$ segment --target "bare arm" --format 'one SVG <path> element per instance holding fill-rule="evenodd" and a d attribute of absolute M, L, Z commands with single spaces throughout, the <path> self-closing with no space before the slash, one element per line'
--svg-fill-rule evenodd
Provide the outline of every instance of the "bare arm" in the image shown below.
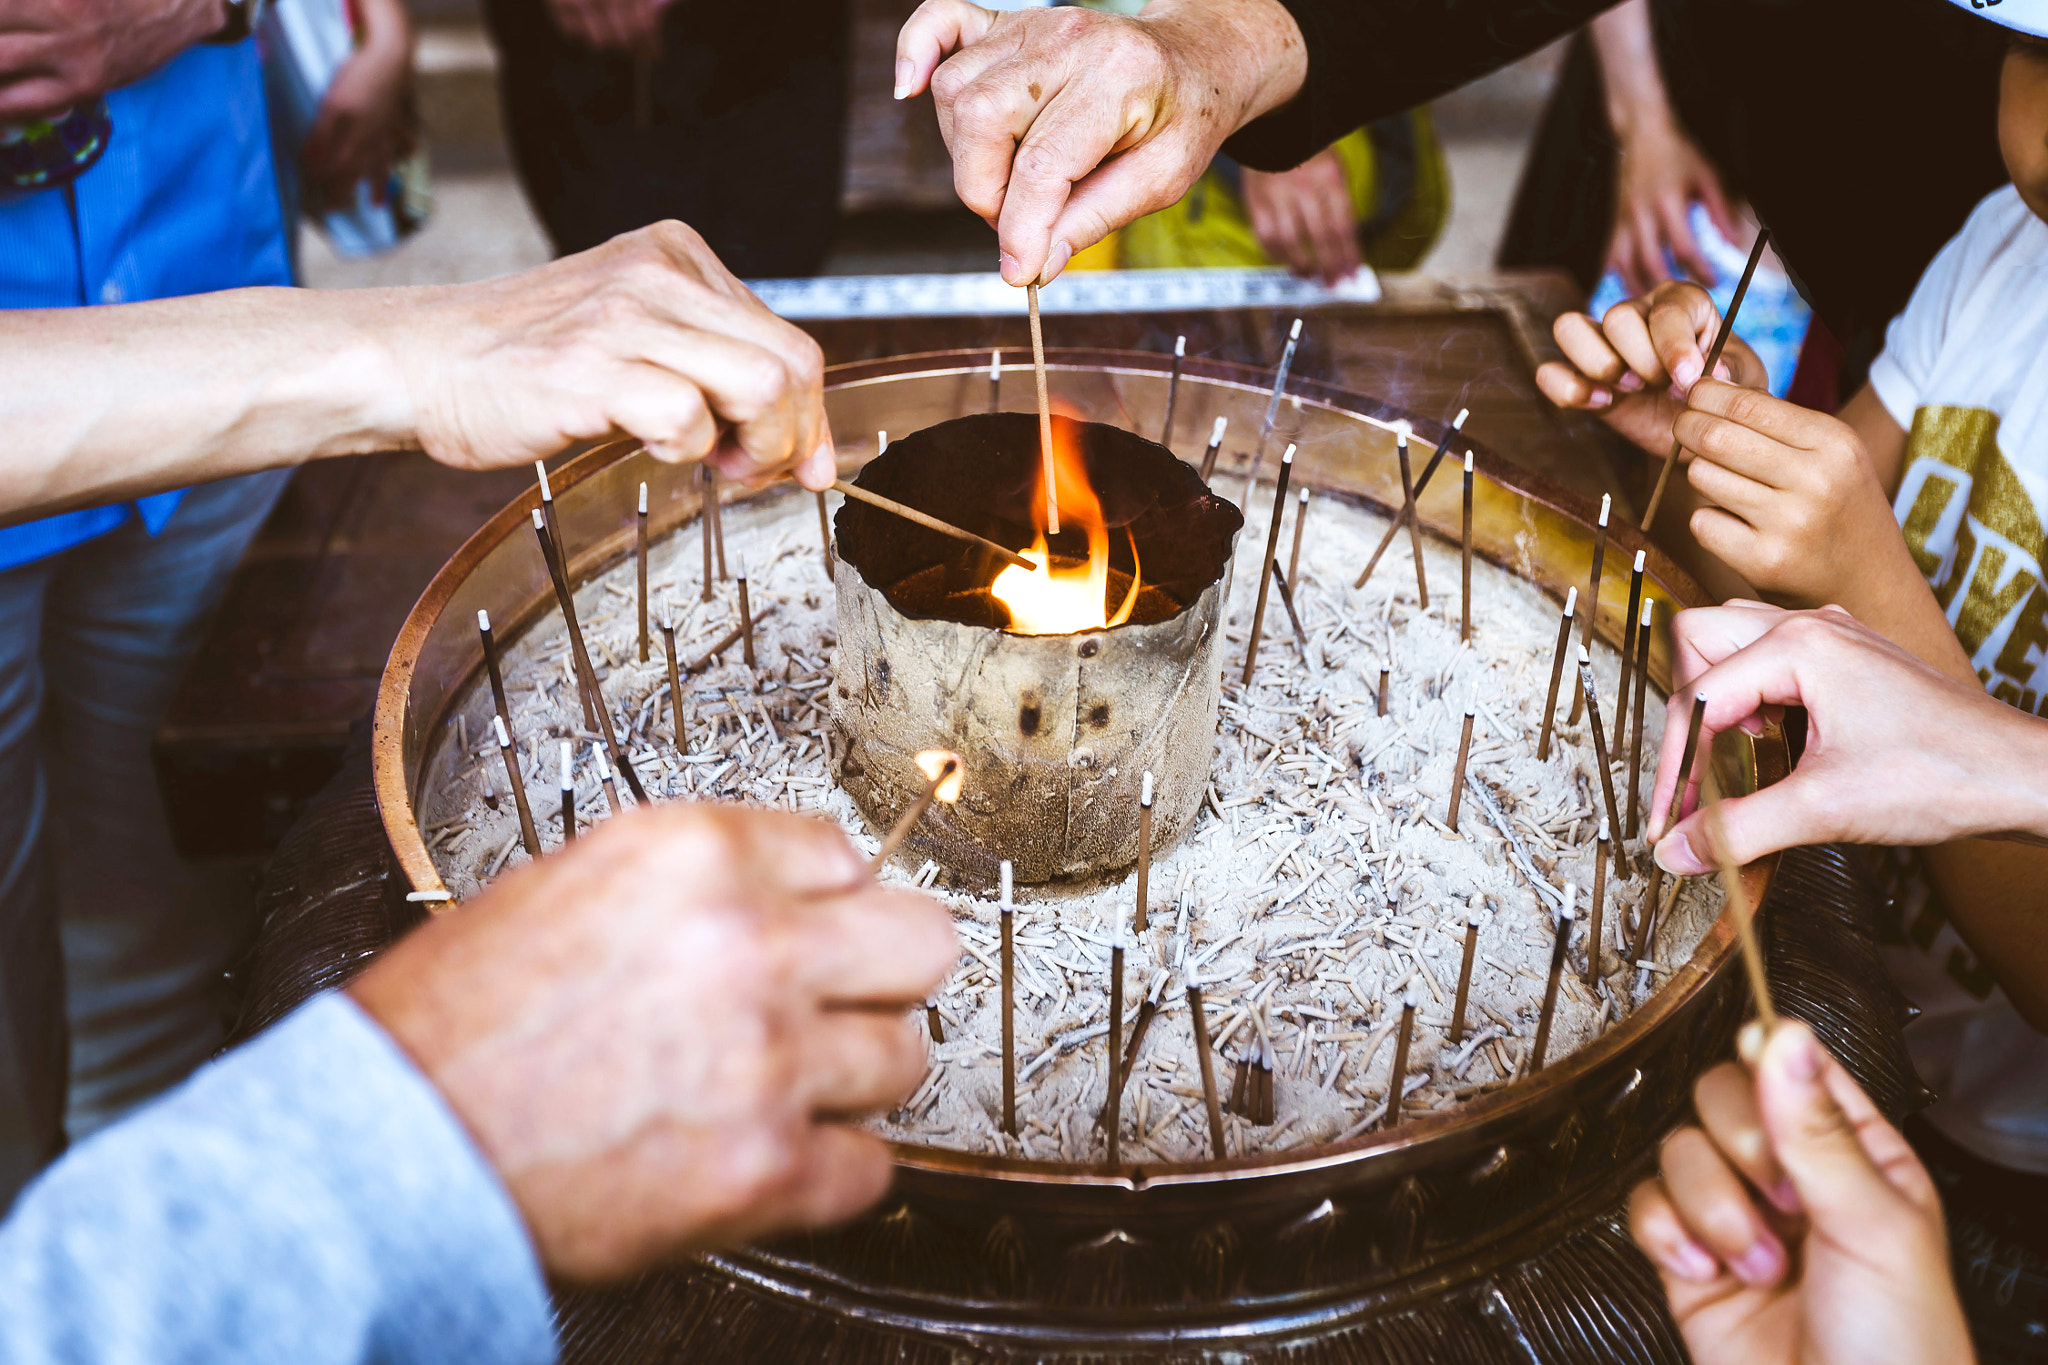
<path fill-rule="evenodd" d="M 14 521 L 303 460 L 388 449 L 420 449 L 454 467 L 483 468 L 526 463 L 578 440 L 631 433 L 666 460 L 708 458 L 736 478 L 799 464 L 806 481 L 830 483 L 831 449 L 822 411 L 822 358 L 810 338 L 771 314 L 720 266 L 695 233 L 671 222 L 535 270 L 475 285 L 366 291 L 250 290 L 109 308 L 0 313 L 0 428 L 9 432 L 10 457 L 0 464 L 0 519 Z"/>

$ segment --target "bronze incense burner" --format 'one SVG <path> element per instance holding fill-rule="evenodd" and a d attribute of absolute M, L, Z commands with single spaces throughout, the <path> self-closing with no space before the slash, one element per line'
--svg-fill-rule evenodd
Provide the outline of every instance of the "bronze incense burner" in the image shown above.
<path fill-rule="evenodd" d="M 1655 995 L 1589 1045 L 1529 1078 L 1440 1114 L 1339 1143 L 1212 1161 L 1088 1168 L 898 1145 L 896 1187 L 881 1208 L 846 1228 L 710 1257 L 628 1288 L 566 1298 L 563 1334 L 571 1359 L 1143 1359 L 1673 1361 L 1683 1358 L 1650 1271 L 1630 1247 L 1614 1212 L 1664 1132 L 1686 1112 L 1692 1078 L 1726 1052 L 1747 1007 L 1732 927 L 1721 921 Z M 553 608 L 528 527 L 531 493 L 495 516 L 438 575 L 408 619 L 382 681 L 374 742 L 375 789 L 385 833 L 410 890 L 442 891 L 413 810 L 446 705 L 481 668 L 473 615 L 485 607 L 508 640 Z M 1918 1095 L 1896 1037 L 1896 1007 L 1861 924 L 1870 894 L 1855 864 L 1806 852 L 1744 868 L 1744 885 L 1766 916 L 1782 1006 L 1810 1020 L 1895 1113 Z M 1421 445 L 1448 438 L 1444 424 L 1328 385 L 1296 380 L 1280 427 L 1300 448 L 1293 477 L 1330 495 L 1392 507 L 1401 501 L 1391 425 L 1405 417 Z M 630 553 L 636 484 L 648 482 L 656 538 L 700 514 L 698 481 L 622 441 L 587 450 L 553 476 L 573 580 L 582 581 Z M 1593 538 L 1591 508 L 1476 442 L 1475 551 L 1558 597 L 1582 581 Z M 829 371 L 827 405 L 835 431 L 924 431 L 987 406 L 986 352 L 907 356 Z M 1158 430 L 1171 357 L 1073 349 L 1047 353 L 1052 391 L 1061 408 L 1116 427 Z M 1219 415 L 1238 433 L 1257 432 L 1271 379 L 1239 366 L 1188 359 L 1180 377 L 1180 430 L 1204 433 Z M 994 754 L 1000 727 L 1018 772 L 1056 800 L 1047 763 L 1017 740 L 1020 684 L 994 698 L 986 740 L 972 707 L 949 720 L 952 748 Z M 851 506 L 840 513 L 842 597 L 903 593 Z M 1703 594 L 1667 557 L 1623 525 L 1609 554 L 1647 550 L 1646 593 L 1660 599 L 1659 622 Z M 852 749 L 870 815 L 887 814 L 904 798 L 892 755 L 873 739 Z M 1746 744 L 1723 785 L 1742 792 L 1787 770 L 1785 742 L 1775 729 Z M 1458 480 L 1438 478 L 1418 504 L 1426 533 L 1456 539 L 1461 518 Z M 1071 783 L 1066 800 L 1086 803 L 1096 782 L 1134 785 L 1146 742 L 1142 725 L 1125 758 Z M 1128 858 L 1115 830 L 1044 861 L 1049 874 Z M 848 626 L 839 645 L 870 679 L 885 655 Z M 1196 621 L 1213 586 L 1190 582 L 1178 612 L 1142 630 Z M 928 627 L 1000 633 L 906 611 L 893 603 L 903 641 Z M 1195 686 L 1215 693 L 1213 646 L 1181 639 L 1174 648 L 1208 670 Z M 1595 625 L 1618 642 L 1622 605 L 1611 577 Z M 1654 681 L 1669 688 L 1668 634 L 1650 650 Z M 1021 411 L 1032 399 L 1013 364 L 1004 399 Z M 1225 546 L 1237 525 L 1218 508 L 1206 524 Z M 1087 672 L 1073 668 L 1058 686 L 1085 700 Z M 1003 817 L 992 809 L 959 813 L 962 828 Z M 787 486 L 734 499 L 794 496 Z M 885 464 L 874 481 L 902 493 Z M 952 562 L 949 543 L 926 563 Z"/>

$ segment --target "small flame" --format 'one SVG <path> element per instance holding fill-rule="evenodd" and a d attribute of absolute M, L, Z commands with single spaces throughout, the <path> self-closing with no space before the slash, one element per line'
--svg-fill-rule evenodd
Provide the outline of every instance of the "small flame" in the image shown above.
<path fill-rule="evenodd" d="M 918 752 L 914 761 L 927 780 L 939 784 L 934 794 L 935 799 L 951 804 L 959 799 L 964 779 L 964 761 L 961 755 L 953 751 L 932 750 Z"/>
<path fill-rule="evenodd" d="M 1021 552 L 1035 567 L 1029 570 L 1013 565 L 1005 568 L 991 584 L 990 593 L 1008 609 L 1011 631 L 1030 635 L 1065 634 L 1120 625 L 1127 621 L 1138 599 L 1140 584 L 1134 536 L 1130 539 L 1134 571 L 1122 604 L 1112 613 L 1107 604 L 1110 570 L 1108 533 L 1100 502 L 1089 483 L 1080 450 L 1080 425 L 1075 419 L 1057 414 L 1052 420 L 1055 487 L 1063 521 L 1084 529 L 1089 546 L 1088 560 L 1079 566 L 1052 562 L 1045 534 L 1043 475 L 1030 503 L 1040 531 L 1031 547 Z"/>

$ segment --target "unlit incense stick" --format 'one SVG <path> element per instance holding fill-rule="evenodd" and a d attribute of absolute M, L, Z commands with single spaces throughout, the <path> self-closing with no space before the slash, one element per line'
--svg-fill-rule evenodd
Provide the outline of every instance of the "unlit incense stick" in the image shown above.
<path fill-rule="evenodd" d="M 1426 612 L 1429 606 L 1423 547 L 1419 522 L 1418 492 L 1411 476 L 1411 464 L 1409 450 L 1410 429 L 1406 421 L 1396 425 L 1397 455 L 1404 494 L 1404 513 L 1407 524 L 1416 576 L 1420 609 Z"/>
<path fill-rule="evenodd" d="M 1186 335 L 1179 335 L 1177 339 L 1170 374 L 1160 444 L 1170 448 L 1181 373 L 1186 347 Z"/>
<path fill-rule="evenodd" d="M 977 545 L 1008 563 L 1036 572 L 1041 566 L 1022 555 L 1005 547 L 990 539 L 943 521 L 908 505 L 872 492 L 842 479 L 835 482 L 834 489 L 844 495 L 942 534 Z"/>
<path fill-rule="evenodd" d="M 1459 817 L 1467 764 L 1474 726 L 1475 706 L 1469 703 L 1465 709 L 1458 752 L 1453 774 L 1446 821 L 1447 827 L 1455 832 L 1459 827 Z"/>
<path fill-rule="evenodd" d="M 648 799 L 637 775 L 626 761 L 617 740 L 614 724 L 589 657 L 575 609 L 573 596 L 563 566 L 566 561 L 558 546 L 553 545 L 540 511 L 535 510 L 533 523 L 570 639 L 573 667 L 585 700 L 586 712 L 595 711 L 597 728 L 603 736 L 608 752 L 636 801 L 646 805 Z"/>
<path fill-rule="evenodd" d="M 1110 955 L 1109 1011 L 1107 1050 L 1107 1155 L 1109 1165 L 1114 1166 L 1120 1163 L 1122 1019 L 1125 952 L 1122 929 L 1120 921 L 1114 934 Z"/>
<path fill-rule="evenodd" d="M 1354 590 L 1362 589 L 1414 510 L 1405 502 L 1392 519 L 1382 537 L 1354 584 Z M 1448 450 L 1449 442 L 1438 445 L 1415 483 L 1415 495 L 1418 499 L 1427 488 Z M 1470 410 L 1460 409 L 1450 426 L 1453 431 L 1461 430 Z"/>
<path fill-rule="evenodd" d="M 1002 372 L 1000 349 L 991 349 L 988 373 L 989 395 L 988 411 L 992 414 L 1000 412 L 1000 395 Z"/>
<path fill-rule="evenodd" d="M 756 667 L 754 631 L 754 620 L 751 609 L 747 571 L 743 560 L 736 578 L 736 586 L 744 664 L 750 671 Z"/>
<path fill-rule="evenodd" d="M 1308 656 L 1308 638 L 1299 617 L 1288 576 L 1281 571 L 1277 558 L 1270 564 L 1277 589 L 1305 664 Z"/>
<path fill-rule="evenodd" d="M 1637 837 L 1644 721 L 1651 636 L 1654 614 L 1654 600 L 1645 600 L 1641 606 L 1637 637 L 1633 705 L 1632 735 L 1628 773 L 1629 794 L 1625 838 L 1632 840 Z"/>
<path fill-rule="evenodd" d="M 542 852 L 539 837 L 526 792 L 524 782 L 511 736 L 502 717 L 494 717 L 496 735 L 519 819 L 521 839 L 530 859 L 538 859 Z"/>
<path fill-rule="evenodd" d="M 1058 535 L 1060 527 L 1047 378 L 1045 364 L 1038 284 L 1027 285 L 1029 327 L 1032 345 L 1040 430 L 1042 475 L 1046 508 L 1046 536 Z"/>
<path fill-rule="evenodd" d="M 1226 1157 L 1226 1141 L 1215 1077 L 1210 1037 L 1206 1023 L 1203 998 L 1199 987 L 1191 984 L 1186 988 L 1185 997 L 1188 1003 L 1211 1141 L 1212 1159 L 1221 1160 Z"/>
<path fill-rule="evenodd" d="M 1286 578 L 1290 585 L 1298 583 L 1299 570 L 1305 524 L 1310 502 L 1310 489 L 1303 487 L 1298 492 L 1291 547 Z"/>
<path fill-rule="evenodd" d="M 1014 921 L 1013 868 L 1010 859 L 1000 862 L 1000 889 L 999 914 L 1001 929 L 1001 1009 L 1003 1124 L 1005 1132 L 1014 1138 L 1017 1134 L 1016 1109 Z"/>
<path fill-rule="evenodd" d="M 566 544 L 562 536 L 550 481 L 544 462 L 536 459 L 535 464 L 541 499 L 539 524 L 545 527 L 547 534 L 542 550 L 552 577 L 568 582 L 568 567 L 566 559 Z M 596 722 L 591 698 L 582 688 L 579 681 L 578 691 L 583 709 L 586 728 L 595 728 Z M 573 601 L 564 608 L 565 614 L 573 614 Z"/>
<path fill-rule="evenodd" d="M 1565 888 L 1565 899 L 1559 910 L 1544 996 L 1525 1074 L 1533 1074 L 1542 1070 L 1552 1027 L 1562 971 L 1566 960 L 1574 919 L 1573 901 L 1576 887 L 1568 883 Z"/>
<path fill-rule="evenodd" d="M 1148 770 L 1142 773 L 1139 819 L 1139 849 L 1137 869 L 1134 927 L 1138 935 L 1146 932 L 1148 926 L 1149 878 L 1151 855 L 1154 775 Z"/>
<path fill-rule="evenodd" d="M 1214 420 L 1211 436 L 1199 472 L 1202 480 L 1206 485 L 1212 477 L 1219 453 L 1221 444 L 1227 425 L 1227 418 L 1220 416 Z"/>
<path fill-rule="evenodd" d="M 1420 1006 L 1422 990 L 1420 983 L 1411 978 L 1406 989 L 1400 1017 L 1395 1051 L 1389 1078 L 1388 1096 L 1381 1122 L 1382 1129 L 1390 1129 L 1399 1123 L 1406 1074 L 1416 1013 Z"/>
<path fill-rule="evenodd" d="M 1569 640 L 1574 618 L 1576 601 L 1576 588 L 1571 588 L 1562 611 L 1554 653 L 1553 666 L 1541 724 L 1537 756 L 1539 762 L 1548 758 L 1556 708 L 1569 645 Z"/>
<path fill-rule="evenodd" d="M 1625 747 L 1630 685 L 1632 677 L 1638 621 L 1643 593 L 1646 553 L 1639 550 L 1635 555 L 1631 571 L 1630 590 L 1624 622 L 1624 639 L 1619 658 L 1619 673 L 1613 730 L 1610 751 L 1619 757 Z"/>
<path fill-rule="evenodd" d="M 571 741 L 563 740 L 560 744 L 560 785 L 559 790 L 562 839 L 565 847 L 576 839 L 576 800 L 573 767 L 573 746 Z"/>
<path fill-rule="evenodd" d="M 1471 597 L 1472 593 L 1473 518 L 1474 502 L 1474 455 L 1469 449 L 1465 453 L 1463 467 L 1462 518 L 1461 640 L 1470 641 L 1472 629 Z"/>
<path fill-rule="evenodd" d="M 1242 684 L 1249 686 L 1260 643 L 1273 568 L 1277 562 L 1275 555 L 1281 527 L 1282 515 L 1296 447 L 1291 443 L 1283 454 L 1262 565 L 1260 582 L 1241 680 Z"/>
<path fill-rule="evenodd" d="M 650 649 L 648 610 L 648 485 L 643 481 L 639 484 L 636 523 L 637 618 L 638 632 L 638 662 L 648 662 Z"/>
<path fill-rule="evenodd" d="M 1596 855 L 1591 896 L 1588 908 L 1587 962 L 1584 978 L 1588 986 L 1593 986 L 1599 978 L 1606 895 L 1606 875 L 1610 846 L 1610 829 L 1603 821 L 1599 828 L 1596 841 Z"/>
<path fill-rule="evenodd" d="M 715 571 L 712 522 L 713 491 L 709 466 L 698 466 L 698 479 L 700 494 L 699 524 L 702 555 L 701 600 L 707 602 L 713 600 Z"/>
<path fill-rule="evenodd" d="M 943 1025 L 935 998 L 926 1002 L 925 1010 L 928 1033 L 933 1043 L 942 1044 L 946 1041 Z"/>
<path fill-rule="evenodd" d="M 1390 696 L 1390 664 L 1383 662 L 1380 667 L 1376 696 L 1376 717 L 1384 717 L 1388 715 Z"/>
<path fill-rule="evenodd" d="M 1578 652 L 1578 669 L 1583 685 L 1588 712 L 1588 727 L 1593 743 L 1609 828 L 1618 830 L 1621 826 L 1611 770 L 1588 651 L 1582 644 Z"/>
<path fill-rule="evenodd" d="M 607 809 L 611 815 L 616 816 L 623 809 L 613 774 L 600 746 L 592 745 L 592 757 L 607 803 Z"/>
<path fill-rule="evenodd" d="M 1712 376 L 1734 325 L 1735 319 L 1769 239 L 1769 230 L 1761 227 L 1705 362 L 1701 378 Z M 1670 477 L 1683 444 L 1675 439 L 1663 464 L 1639 529 L 1648 533 L 1663 498 Z"/>
<path fill-rule="evenodd" d="M 1480 922 L 1480 913 L 1476 904 L 1467 910 L 1466 930 L 1459 979 L 1455 995 L 1453 1015 L 1449 1038 L 1453 1045 L 1460 1043 L 1463 1036 L 1470 983 L 1475 959 Z"/>
<path fill-rule="evenodd" d="M 1603 495 L 1591 563 L 1588 613 L 1579 623 L 1581 646 L 1590 649 L 1597 623 L 1603 578 L 1605 552 L 1608 539 L 1611 495 Z M 1577 724 L 1580 718 L 1585 699 L 1583 682 L 1575 680 L 1575 688 L 1567 724 Z"/>
<path fill-rule="evenodd" d="M 1256 483 L 1277 417 L 1303 324 L 1302 319 L 1298 317 L 1293 321 L 1276 374 L 1275 381 L 1263 419 L 1260 433 L 1246 483 L 1246 497 Z"/>
<path fill-rule="evenodd" d="M 491 622 L 487 610 L 478 609 L 477 617 L 484 659 L 493 697 L 496 716 L 509 733 L 514 732 Z"/>

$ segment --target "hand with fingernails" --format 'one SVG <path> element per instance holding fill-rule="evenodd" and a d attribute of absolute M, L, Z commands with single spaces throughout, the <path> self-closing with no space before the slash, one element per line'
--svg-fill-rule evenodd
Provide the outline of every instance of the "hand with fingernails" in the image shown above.
<path fill-rule="evenodd" d="M 1657 1268 L 1691 1357 L 1699 1365 L 1966 1365 L 1975 1355 L 1952 1280 L 1941 1209 L 1932 1181 L 1904 1139 L 1804 1024 L 1787 1020 L 1766 1035 L 1760 1022 L 1743 1029 L 1741 1063 L 1726 1063 L 1703 1074 L 1694 1088 L 1699 1125 L 1678 1129 L 1661 1147 L 1658 1176 L 1637 1186 L 1629 1205 L 1631 1234 Z"/>

